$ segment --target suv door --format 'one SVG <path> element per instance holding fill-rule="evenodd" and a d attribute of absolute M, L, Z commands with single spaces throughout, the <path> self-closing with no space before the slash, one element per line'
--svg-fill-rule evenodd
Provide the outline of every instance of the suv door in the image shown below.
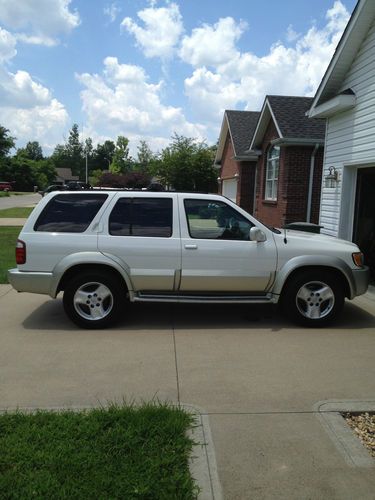
<path fill-rule="evenodd" d="M 249 231 L 254 224 L 233 207 L 221 200 L 185 198 L 180 197 L 181 228 L 182 260 L 182 270 L 180 286 L 180 291 L 221 292 L 264 292 L 272 279 L 276 268 L 276 249 L 273 237 L 268 232 L 267 241 L 261 242 L 249 241 Z"/>
<path fill-rule="evenodd" d="M 117 195 L 105 214 L 103 232 L 99 234 L 98 243 L 99 249 L 102 253 L 118 260 L 128 272 L 135 291 L 173 291 L 175 287 L 175 276 L 179 274 L 181 263 L 181 248 L 180 235 L 176 197 L 170 194 L 142 193 L 129 193 Z"/>

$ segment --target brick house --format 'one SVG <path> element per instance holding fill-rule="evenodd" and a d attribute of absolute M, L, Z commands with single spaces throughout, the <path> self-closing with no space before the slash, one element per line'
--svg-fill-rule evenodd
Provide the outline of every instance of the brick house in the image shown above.
<path fill-rule="evenodd" d="M 215 164 L 219 171 L 219 192 L 233 201 L 250 213 L 253 213 L 254 207 L 254 192 L 256 165 L 258 157 L 255 153 L 247 151 L 257 123 L 260 113 L 258 112 L 225 110 L 215 161 Z"/>
<path fill-rule="evenodd" d="M 237 111 L 225 111 L 215 163 L 219 167 L 220 192 L 267 224 L 279 227 L 291 222 L 307 222 L 318 223 L 320 202 L 325 127 L 324 120 L 310 120 L 306 115 L 312 103 L 312 98 L 283 96 L 266 96 L 261 112 Z"/>
<path fill-rule="evenodd" d="M 72 175 L 72 172 L 70 168 L 56 168 L 56 172 L 55 183 L 58 184 L 65 184 L 66 182 L 73 181 L 78 181 L 80 176 L 76 176 Z"/>
<path fill-rule="evenodd" d="M 321 120 L 311 120 L 305 115 L 312 105 L 312 98 L 306 97 L 276 96 L 266 96 L 253 138 L 252 136 L 249 150 L 258 153 L 256 189 L 255 216 L 267 224 L 279 227 L 291 222 L 304 222 L 319 223 L 319 216 L 325 129 L 325 123 Z"/>

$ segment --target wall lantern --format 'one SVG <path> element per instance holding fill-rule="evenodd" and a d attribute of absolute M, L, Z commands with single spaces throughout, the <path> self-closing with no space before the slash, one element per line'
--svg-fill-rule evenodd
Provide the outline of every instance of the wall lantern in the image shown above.
<path fill-rule="evenodd" d="M 217 177 L 217 182 L 220 184 L 222 181 L 221 177 Z"/>
<path fill-rule="evenodd" d="M 234 176 L 235 179 L 238 180 L 239 180 L 239 173 L 235 173 Z"/>
<path fill-rule="evenodd" d="M 325 187 L 328 188 L 334 188 L 336 187 L 338 182 L 339 182 L 339 174 L 335 167 L 331 166 L 328 170 L 329 171 L 328 175 L 325 176 Z"/>

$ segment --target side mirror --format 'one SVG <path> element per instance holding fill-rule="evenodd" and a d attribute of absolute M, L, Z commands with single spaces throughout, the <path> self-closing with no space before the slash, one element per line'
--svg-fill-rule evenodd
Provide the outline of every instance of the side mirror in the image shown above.
<path fill-rule="evenodd" d="M 254 227 L 251 228 L 250 231 L 249 235 L 250 241 L 263 242 L 267 240 L 265 233 L 259 228 L 254 226 Z"/>

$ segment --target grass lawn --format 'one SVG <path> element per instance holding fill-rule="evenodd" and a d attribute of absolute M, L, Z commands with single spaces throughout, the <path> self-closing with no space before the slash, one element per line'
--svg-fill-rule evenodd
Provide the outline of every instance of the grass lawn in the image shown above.
<path fill-rule="evenodd" d="M 7 227 L 0 227 L 0 284 L 7 283 L 7 270 L 11 268 L 16 267 L 15 256 L 15 247 L 17 239 L 21 229 L 21 227 Z"/>
<path fill-rule="evenodd" d="M 13 208 L 1 209 L 0 212 L 0 218 L 27 218 L 30 214 L 33 209 L 34 208 L 26 207 L 15 207 Z"/>
<path fill-rule="evenodd" d="M 80 412 L 67 411 L 55 412 L 40 411 L 30 414 L 20 412 L 0 414 L 0 498 L 15 499 L 23 498 L 88 499 L 196 499 L 198 491 L 190 475 L 188 461 L 193 442 L 186 436 L 186 431 L 193 423 L 193 417 L 181 410 L 163 405 L 146 405 L 140 407 L 114 406 Z"/>
<path fill-rule="evenodd" d="M 31 192 L 21 192 L 9 191 L 11 192 L 0 191 L 0 197 L 7 197 L 12 196 L 25 195 L 34 194 Z"/>

